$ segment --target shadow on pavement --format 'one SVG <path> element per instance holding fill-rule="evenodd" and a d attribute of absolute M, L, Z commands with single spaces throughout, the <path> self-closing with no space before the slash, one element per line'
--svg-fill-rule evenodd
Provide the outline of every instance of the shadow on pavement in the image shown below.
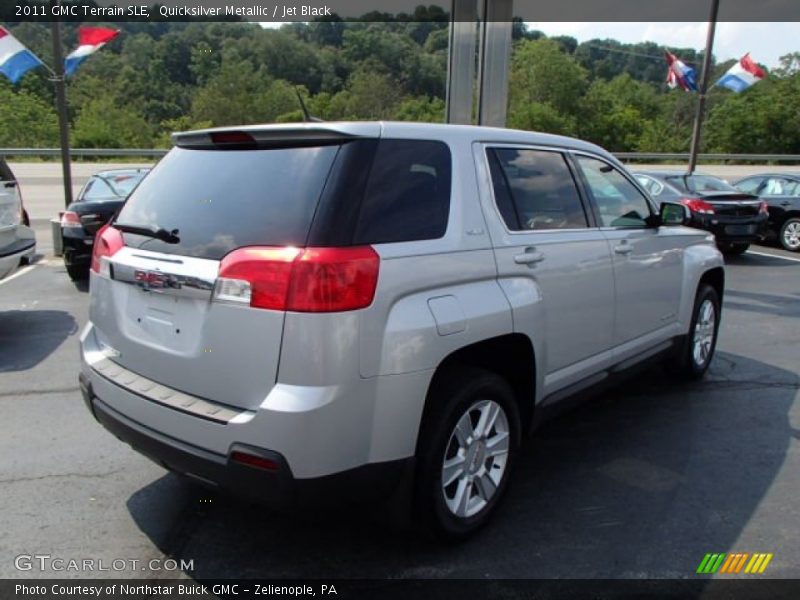
<path fill-rule="evenodd" d="M 11 310 L 9 311 L 0 311 L 0 372 L 13 372 L 31 369 L 45 359 L 60 346 L 65 339 L 77 331 L 78 325 L 73 316 L 67 312 L 55 310 Z"/>
<path fill-rule="evenodd" d="M 798 389 L 798 375 L 737 355 L 719 353 L 707 380 L 696 384 L 675 384 L 657 367 L 544 424 L 524 448 L 508 495 L 496 518 L 474 538 L 460 545 L 440 546 L 410 531 L 398 533 L 381 520 L 379 512 L 322 510 L 313 514 L 278 515 L 256 505 L 205 492 L 169 474 L 135 493 L 128 500 L 128 509 L 141 530 L 169 557 L 194 561 L 193 577 L 402 578 L 474 577 L 479 578 L 589 578 L 692 577 L 706 552 L 766 551 L 770 549 L 733 548 L 779 471 L 796 432 L 790 425 L 788 414 Z"/>

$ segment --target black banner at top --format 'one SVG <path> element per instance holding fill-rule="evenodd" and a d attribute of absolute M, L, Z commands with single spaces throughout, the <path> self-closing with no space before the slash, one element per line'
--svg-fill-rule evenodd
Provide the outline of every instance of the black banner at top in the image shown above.
<path fill-rule="evenodd" d="M 416 10 L 419 5 L 440 9 L 432 12 L 446 19 L 451 9 L 451 0 L 158 0 L 59 0 L 3 0 L 0 7 L 0 22 L 47 21 L 60 20 L 85 22 L 227 20 L 243 20 L 257 22 L 301 22 L 319 19 L 418 21 Z M 524 21 L 549 22 L 695 22 L 708 20 L 710 0 L 559 0 L 514 0 L 513 16 Z M 800 2 L 796 0 L 721 0 L 718 20 L 738 22 L 777 22 L 800 21 Z M 472 0 L 480 7 L 484 0 Z"/>

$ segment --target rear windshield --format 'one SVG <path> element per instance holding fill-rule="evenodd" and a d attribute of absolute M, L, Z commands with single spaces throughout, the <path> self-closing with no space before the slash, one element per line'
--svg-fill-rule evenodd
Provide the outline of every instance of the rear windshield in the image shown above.
<path fill-rule="evenodd" d="M 94 200 L 108 198 L 123 198 L 127 197 L 147 172 L 121 172 L 119 173 L 113 173 L 99 174 L 92 177 L 87 183 L 83 191 L 82 200 Z"/>
<path fill-rule="evenodd" d="M 198 150 L 175 148 L 169 152 L 135 190 L 118 216 L 118 222 L 133 225 L 154 226 L 168 230 L 178 229 L 180 241 L 176 244 L 168 244 L 159 240 L 125 233 L 126 244 L 154 251 L 213 259 L 219 259 L 235 248 L 253 245 L 305 245 L 312 220 L 322 191 L 339 147 L 335 145 L 317 147 L 285 148 L 254 150 Z"/>
<path fill-rule="evenodd" d="M 700 193 L 707 192 L 739 192 L 735 188 L 726 182 L 712 176 L 696 175 L 690 176 L 670 176 L 665 178 L 667 182 L 684 192 L 696 192 Z"/>

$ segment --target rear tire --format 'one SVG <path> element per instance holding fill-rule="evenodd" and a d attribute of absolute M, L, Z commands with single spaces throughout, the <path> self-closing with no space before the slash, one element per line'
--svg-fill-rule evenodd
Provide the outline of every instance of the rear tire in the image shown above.
<path fill-rule="evenodd" d="M 715 289 L 707 284 L 701 284 L 698 290 L 693 308 L 691 325 L 687 336 L 677 349 L 675 354 L 668 366 L 673 373 L 690 380 L 699 380 L 704 376 L 713 358 L 716 346 L 721 313 L 719 297 Z"/>
<path fill-rule="evenodd" d="M 463 367 L 436 377 L 428 397 L 429 406 L 422 424 L 417 449 L 418 468 L 415 488 L 415 509 L 429 529 L 439 536 L 451 540 L 463 539 L 476 531 L 490 519 L 506 490 L 520 440 L 520 417 L 513 391 L 505 380 L 494 373 L 481 369 Z"/>
<path fill-rule="evenodd" d="M 749 248 L 750 244 L 746 243 L 732 243 L 728 244 L 721 244 L 719 247 L 721 252 L 727 256 L 737 256 L 743 254 Z"/>
<path fill-rule="evenodd" d="M 65 263 L 65 267 L 68 275 L 72 281 L 86 281 L 89 277 L 89 268 L 85 266 L 69 265 Z"/>
<path fill-rule="evenodd" d="M 782 226 L 778 236 L 779 241 L 782 247 L 786 250 L 794 252 L 800 251 L 800 219 L 796 218 L 790 218 Z"/>

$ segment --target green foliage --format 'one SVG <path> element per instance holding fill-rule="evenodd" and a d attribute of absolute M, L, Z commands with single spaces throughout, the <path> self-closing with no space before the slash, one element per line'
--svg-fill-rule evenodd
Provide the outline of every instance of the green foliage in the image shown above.
<path fill-rule="evenodd" d="M 52 107 L 36 96 L 26 91 L 14 92 L 8 84 L 0 83 L 0 147 L 22 147 L 53 146 L 58 145 L 58 125 L 56 113 Z"/>
<path fill-rule="evenodd" d="M 122 34 L 82 64 L 67 86 L 73 145 L 100 147 L 167 147 L 172 131 L 234 124 L 300 121 L 303 117 L 294 89 L 299 89 L 312 115 L 325 119 L 390 119 L 435 122 L 443 121 L 449 33 L 447 16 L 439 6 L 418 6 L 400 19 L 376 10 L 358 21 L 342 22 L 338 17 L 268 29 L 246 22 L 118 22 Z M 581 43 L 567 36 L 550 38 L 517 20 L 511 25 L 514 45 L 510 68 L 508 126 L 578 136 L 617 151 L 688 152 L 698 95 L 665 88 L 664 47 L 650 42 L 631 44 L 599 39 Z M 740 94 L 714 87 L 709 92 L 702 150 L 725 152 L 800 152 L 800 52 L 789 53 L 765 81 Z M 0 146 L 57 146 L 58 137 L 53 87 L 45 68 L 29 72 L 15 88 L 0 80 Z M 9 24 L 11 32 L 46 62 L 52 63 L 51 33 L 45 23 Z M 703 53 L 687 48 L 669 48 L 699 72 Z M 73 49 L 77 39 L 77 23 L 64 23 L 64 45 Z M 714 82 L 732 63 L 712 63 Z"/>
<path fill-rule="evenodd" d="M 116 105 L 111 98 L 101 97 L 86 103 L 76 119 L 72 132 L 72 143 L 75 147 L 96 148 L 123 148 L 130 147 L 134 148 L 147 147 L 152 143 L 152 129 L 142 116 L 130 107 L 121 107 Z"/>

